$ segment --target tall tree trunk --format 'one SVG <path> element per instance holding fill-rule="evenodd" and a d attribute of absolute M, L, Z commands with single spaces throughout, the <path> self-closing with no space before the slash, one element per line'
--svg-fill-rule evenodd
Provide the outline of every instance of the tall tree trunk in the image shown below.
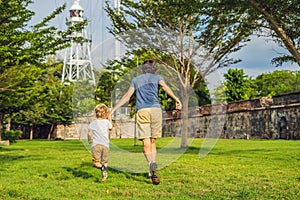
<path fill-rule="evenodd" d="M 31 126 L 30 129 L 30 138 L 28 139 L 33 140 L 33 126 Z"/>
<path fill-rule="evenodd" d="M 2 139 L 2 135 L 4 128 L 4 124 L 3 126 L 4 122 L 4 113 L 0 112 L 0 142 Z"/>
<path fill-rule="evenodd" d="M 9 130 L 7 131 L 11 130 L 11 119 L 10 115 L 7 119 L 7 123 L 8 121 L 6 128 L 6 130 Z"/>
<path fill-rule="evenodd" d="M 48 140 L 51 140 L 51 134 L 53 131 L 55 124 L 56 123 L 52 122 L 51 127 L 48 134 Z"/>
<path fill-rule="evenodd" d="M 182 133 L 181 148 L 187 148 L 188 146 L 188 115 L 189 107 L 188 109 L 189 97 L 189 93 L 187 88 L 185 88 L 183 89 L 182 108 L 181 114 L 182 122 Z"/>

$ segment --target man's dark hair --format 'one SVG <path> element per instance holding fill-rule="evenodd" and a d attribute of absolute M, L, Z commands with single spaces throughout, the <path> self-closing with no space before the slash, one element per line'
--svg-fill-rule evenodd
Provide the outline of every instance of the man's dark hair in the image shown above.
<path fill-rule="evenodd" d="M 143 73 L 152 73 L 154 74 L 157 70 L 158 69 L 155 61 L 151 59 L 147 59 L 149 60 L 145 60 L 143 63 L 142 68 Z"/>

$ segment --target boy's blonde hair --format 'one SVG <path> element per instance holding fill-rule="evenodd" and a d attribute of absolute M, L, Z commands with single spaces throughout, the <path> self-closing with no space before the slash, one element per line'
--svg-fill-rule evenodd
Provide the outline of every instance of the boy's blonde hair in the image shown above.
<path fill-rule="evenodd" d="M 95 108 L 94 110 L 97 118 L 107 119 L 109 114 L 110 114 L 110 110 L 108 108 L 105 104 L 98 104 Z"/>

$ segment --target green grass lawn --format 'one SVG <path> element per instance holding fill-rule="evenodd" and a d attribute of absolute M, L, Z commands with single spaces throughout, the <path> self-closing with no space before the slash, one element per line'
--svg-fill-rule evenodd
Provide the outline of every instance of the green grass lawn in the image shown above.
<path fill-rule="evenodd" d="M 300 141 L 266 140 L 228 140 L 220 139 L 209 154 L 203 158 L 199 158 L 199 151 L 204 139 L 195 139 L 185 153 L 173 162 L 159 170 L 161 178 L 161 184 L 156 186 L 151 184 L 150 180 L 146 178 L 145 173 L 136 173 L 119 171 L 114 168 L 109 168 L 109 176 L 107 182 L 101 182 L 101 172 L 91 166 L 91 157 L 81 141 L 18 141 L 10 146 L 0 146 L 0 199 L 79 199 L 158 199 L 264 199 L 288 199 L 293 200 L 300 199 Z M 133 139 L 113 139 L 111 143 L 134 154 L 142 154 L 142 145 L 133 146 Z M 162 149 L 172 138 L 158 139 L 158 148 Z M 120 163 L 129 161 L 120 157 Z"/>

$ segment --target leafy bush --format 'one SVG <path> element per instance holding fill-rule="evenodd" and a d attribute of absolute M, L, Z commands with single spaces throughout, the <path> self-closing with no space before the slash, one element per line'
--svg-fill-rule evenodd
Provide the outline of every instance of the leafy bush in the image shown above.
<path fill-rule="evenodd" d="M 2 136 L 2 139 L 5 140 L 9 140 L 10 142 L 11 143 L 16 142 L 17 139 L 19 139 L 22 133 L 22 131 L 18 130 L 4 130 L 4 132 Z"/>

